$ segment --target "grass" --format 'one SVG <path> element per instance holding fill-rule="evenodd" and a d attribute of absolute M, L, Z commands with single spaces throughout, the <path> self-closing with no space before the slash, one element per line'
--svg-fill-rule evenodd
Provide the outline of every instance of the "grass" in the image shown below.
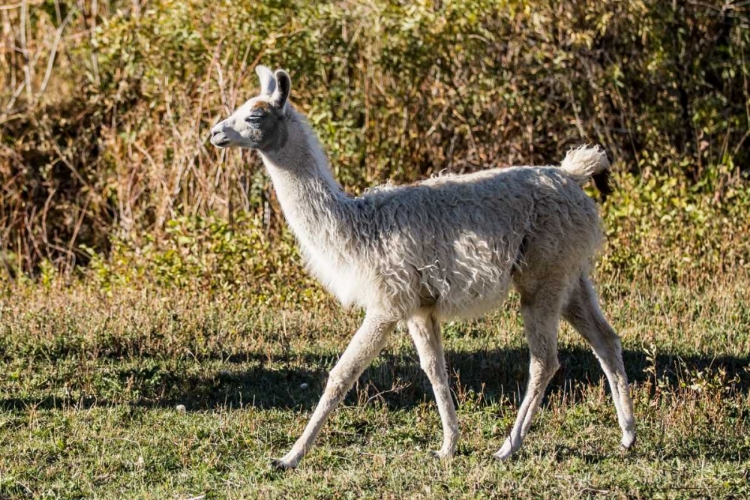
<path fill-rule="evenodd" d="M 600 287 L 607 316 L 623 336 L 627 369 L 632 383 L 639 435 L 636 449 L 624 456 L 618 449 L 620 433 L 604 379 L 595 357 L 567 326 L 561 331 L 559 370 L 521 453 L 507 464 L 491 460 L 512 424 L 526 379 L 528 357 L 515 297 L 500 311 L 484 319 L 445 325 L 446 346 L 462 434 L 457 457 L 445 464 L 430 458 L 427 451 L 439 447 L 441 426 L 432 395 L 407 335 L 399 331 L 327 424 L 314 449 L 295 472 L 275 472 L 269 466 L 269 458 L 282 455 L 301 432 L 325 384 L 326 376 L 357 325 L 361 315 L 324 304 L 311 310 L 251 309 L 239 294 L 217 294 L 152 288 L 115 290 L 108 296 L 86 287 L 16 289 L 0 297 L 0 498 L 311 498 L 594 498 L 738 498 L 750 495 L 750 281 L 742 274 L 680 285 L 603 281 Z"/>

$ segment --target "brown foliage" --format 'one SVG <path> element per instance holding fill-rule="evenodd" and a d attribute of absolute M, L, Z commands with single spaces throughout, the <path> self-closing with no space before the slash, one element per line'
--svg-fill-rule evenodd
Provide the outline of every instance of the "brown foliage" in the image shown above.
<path fill-rule="evenodd" d="M 182 215 L 232 217 L 237 210 L 260 216 L 273 237 L 280 219 L 271 190 L 253 154 L 219 153 L 207 144 L 208 127 L 256 91 L 252 67 L 259 61 L 291 70 L 296 105 L 306 112 L 325 144 L 338 178 L 353 192 L 387 179 L 410 181 L 442 170 L 469 171 L 498 165 L 556 163 L 569 146 L 583 142 L 600 142 L 613 154 L 620 175 L 635 175 L 634 189 L 672 179 L 711 200 L 718 215 L 747 196 L 741 168 L 750 162 L 748 60 L 748 6 L 715 2 L 591 2 L 509 1 L 430 2 L 416 6 L 385 1 L 328 3 L 239 1 L 228 3 L 161 0 L 123 3 L 54 0 L 46 2 L 25 1 L 1 7 L 0 70 L 0 254 L 7 270 L 32 271 L 44 259 L 69 269 L 88 259 L 80 244 L 105 252 L 115 237 L 142 247 L 146 236 L 161 241 L 166 222 Z M 619 197 L 628 200 L 647 199 L 651 194 L 638 192 Z"/>

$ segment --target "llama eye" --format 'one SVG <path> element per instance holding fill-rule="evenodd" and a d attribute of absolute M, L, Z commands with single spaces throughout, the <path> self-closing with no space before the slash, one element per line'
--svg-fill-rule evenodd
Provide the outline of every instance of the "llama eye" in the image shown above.
<path fill-rule="evenodd" d="M 262 119 L 265 116 L 261 114 L 250 114 L 245 120 L 246 122 L 251 123 L 259 123 Z"/>

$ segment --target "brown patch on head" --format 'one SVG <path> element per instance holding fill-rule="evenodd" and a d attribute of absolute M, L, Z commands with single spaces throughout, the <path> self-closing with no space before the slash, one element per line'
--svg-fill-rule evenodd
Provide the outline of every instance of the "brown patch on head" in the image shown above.
<path fill-rule="evenodd" d="M 266 101 L 259 101 L 254 104 L 253 109 L 260 109 L 264 111 L 269 112 L 271 111 L 271 104 Z"/>

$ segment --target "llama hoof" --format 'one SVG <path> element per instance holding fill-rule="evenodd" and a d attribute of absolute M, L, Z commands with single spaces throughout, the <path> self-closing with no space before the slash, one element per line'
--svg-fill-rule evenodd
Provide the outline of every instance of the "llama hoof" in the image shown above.
<path fill-rule="evenodd" d="M 281 459 L 271 459 L 271 466 L 273 469 L 282 471 L 285 470 L 290 470 L 296 468 L 297 463 L 287 460 Z"/>
<path fill-rule="evenodd" d="M 626 432 L 623 436 L 620 447 L 623 452 L 626 452 L 633 448 L 636 443 L 636 436 L 635 432 Z"/>
<path fill-rule="evenodd" d="M 453 454 L 454 453 L 446 451 L 440 450 L 438 451 L 430 451 L 429 454 L 436 459 L 442 460 L 446 460 L 452 458 Z"/>
<path fill-rule="evenodd" d="M 511 457 L 516 450 L 517 452 L 517 447 L 514 448 L 511 440 L 507 439 L 501 448 L 492 456 L 500 461 L 504 461 Z"/>

